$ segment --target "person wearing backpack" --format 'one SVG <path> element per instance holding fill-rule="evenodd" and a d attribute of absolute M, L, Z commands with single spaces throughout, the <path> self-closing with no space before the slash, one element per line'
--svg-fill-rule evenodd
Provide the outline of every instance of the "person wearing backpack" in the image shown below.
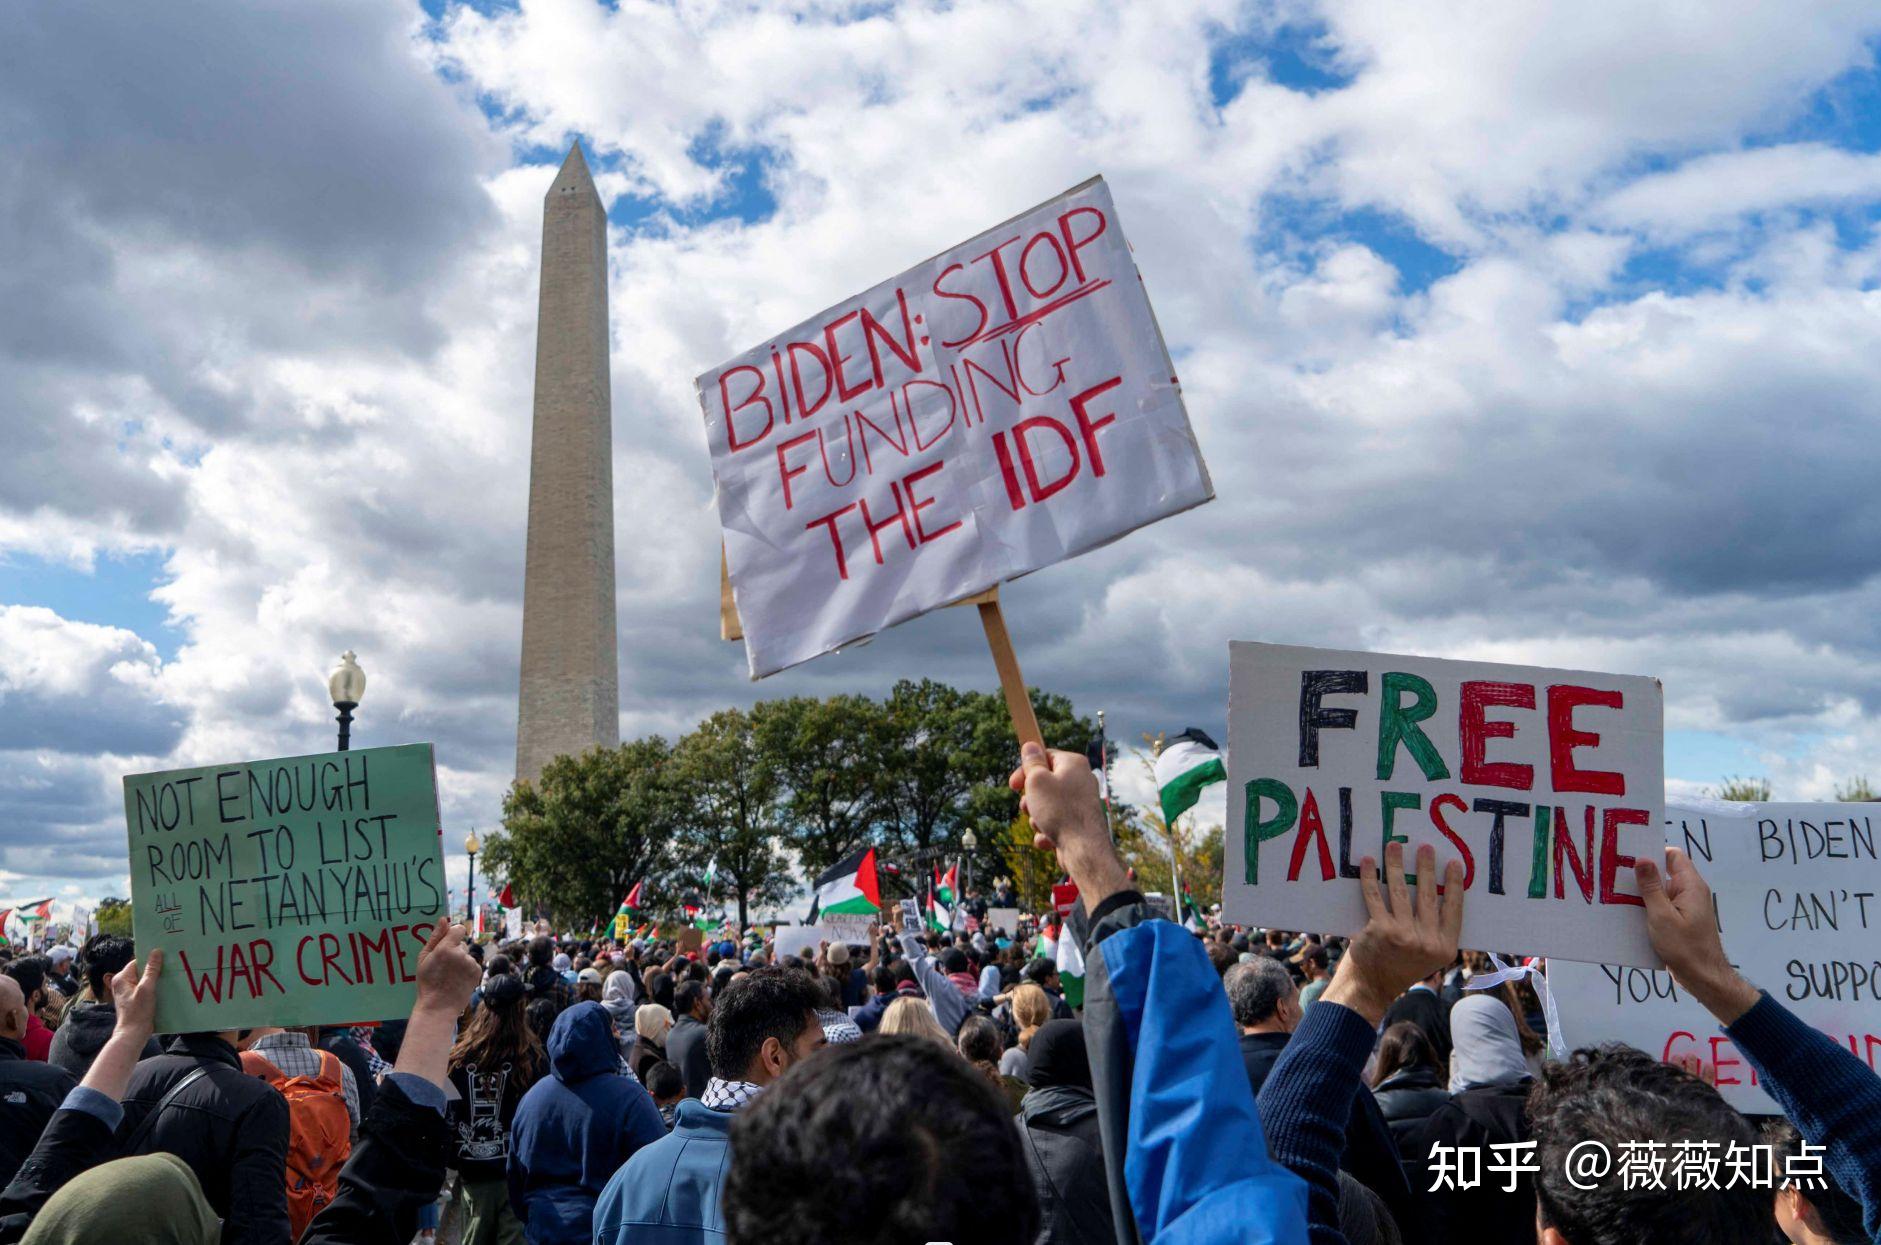
<path fill-rule="evenodd" d="M 351 1151 L 351 1137 L 358 1124 L 358 1090 L 351 1070 L 334 1053 L 313 1046 L 308 1033 L 302 1030 L 262 1029 L 255 1030 L 240 1057 L 243 1070 L 273 1086 L 288 1103 L 290 1128 L 284 1171 L 291 1239 L 298 1239 L 308 1224 L 337 1194 L 339 1173 Z"/>

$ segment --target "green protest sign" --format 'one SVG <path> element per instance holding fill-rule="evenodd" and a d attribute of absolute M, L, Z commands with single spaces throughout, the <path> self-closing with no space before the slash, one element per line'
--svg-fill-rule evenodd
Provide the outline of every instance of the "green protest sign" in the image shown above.
<path fill-rule="evenodd" d="M 157 1006 L 157 1031 L 179 1032 L 401 1018 L 414 1004 L 416 959 L 446 903 L 432 746 L 418 744 L 125 776 L 124 783 L 135 938 L 140 952 L 160 947 L 166 953 Z"/>

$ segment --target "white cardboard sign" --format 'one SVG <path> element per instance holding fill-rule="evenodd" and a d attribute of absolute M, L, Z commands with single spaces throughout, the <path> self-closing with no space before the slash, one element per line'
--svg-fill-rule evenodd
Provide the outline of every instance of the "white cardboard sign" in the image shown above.
<path fill-rule="evenodd" d="M 1140 526 L 1196 506 L 1214 495 L 1169 360 L 1108 188 L 1096 178 L 806 321 L 698 377 L 729 575 L 753 679 L 763 677 L 1000 583 L 1105 544 Z"/>
<path fill-rule="evenodd" d="M 1637 855 L 1658 851 L 1663 807 L 1662 689 L 1655 678 L 1250 643 L 1230 644 L 1229 789 L 1222 917 L 1233 922 L 1330 933 L 1355 933 L 1366 919 L 1357 868 L 1366 855 L 1381 860 L 1388 840 L 1404 840 L 1408 873 L 1423 842 L 1437 847 L 1439 865 L 1461 859 L 1467 872 L 1462 946 L 1655 966 L 1630 868 Z"/>
<path fill-rule="evenodd" d="M 1665 842 L 1685 849 L 1713 889 L 1725 949 L 1742 973 L 1807 1022 L 1849 1049 L 1871 1067 L 1881 1067 L 1881 854 L 1881 805 L 1818 803 L 1755 804 L 1709 801 L 1666 809 Z M 1548 974 L 1571 1046 L 1619 1040 L 1666 1060 L 1692 1055 L 1716 1066 L 1718 1088 L 1733 1105 L 1746 1112 L 1776 1112 L 1776 1106 L 1714 1017 L 1677 987 L 1668 972 L 1549 959 Z"/>

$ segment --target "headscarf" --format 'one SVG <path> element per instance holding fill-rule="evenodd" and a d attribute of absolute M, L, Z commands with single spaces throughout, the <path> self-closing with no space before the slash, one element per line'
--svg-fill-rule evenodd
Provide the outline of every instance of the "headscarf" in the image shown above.
<path fill-rule="evenodd" d="M 623 970 L 615 970 L 609 974 L 605 982 L 601 1002 L 615 1020 L 617 1025 L 624 1030 L 633 1026 L 635 1021 L 635 1005 L 638 994 L 638 986 L 631 974 Z"/>
<path fill-rule="evenodd" d="M 634 1015 L 634 1030 L 638 1037 L 655 1044 L 663 1044 L 674 1022 L 671 1012 L 664 1006 L 654 1003 L 640 1005 Z"/>
<path fill-rule="evenodd" d="M 1453 1094 L 1478 1087 L 1514 1084 L 1530 1078 L 1530 1074 L 1512 1014 L 1507 1006 L 1497 997 L 1475 994 L 1465 996 L 1452 1007 L 1449 1017 L 1453 1043 L 1449 1088 Z"/>
<path fill-rule="evenodd" d="M 1027 1083 L 1034 1089 L 1063 1086 L 1092 1090 L 1093 1083 L 1081 1020 L 1061 1020 L 1048 1021 L 1035 1032 L 1027 1050 Z"/>
<path fill-rule="evenodd" d="M 22 1239 L 22 1245 L 91 1245 L 103 1241 L 137 1241 L 146 1245 L 214 1245 L 220 1239 L 221 1223 L 207 1202 L 195 1173 L 175 1155 L 160 1152 L 103 1163 L 72 1179 L 48 1200 Z"/>
<path fill-rule="evenodd" d="M 551 961 L 552 967 L 558 972 L 567 972 L 572 966 L 572 961 L 566 953 L 557 953 Z"/>

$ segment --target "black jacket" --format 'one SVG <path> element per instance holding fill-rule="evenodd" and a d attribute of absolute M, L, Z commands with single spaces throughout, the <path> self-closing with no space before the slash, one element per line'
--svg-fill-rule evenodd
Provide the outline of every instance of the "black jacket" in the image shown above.
<path fill-rule="evenodd" d="M 1374 1096 L 1394 1138 L 1403 1151 L 1407 1142 L 1429 1117 L 1450 1100 L 1450 1094 L 1439 1082 L 1438 1069 L 1425 1065 L 1401 1069 L 1375 1087 Z"/>
<path fill-rule="evenodd" d="M 1270 1071 L 1287 1044 L 1290 1035 L 1286 1033 L 1243 1033 L 1240 1038 L 1240 1048 L 1252 1090 L 1257 1097 Z"/>
<path fill-rule="evenodd" d="M 1027 1162 L 1036 1189 L 1041 1212 L 1041 1229 L 1036 1245 L 1082 1245 L 1087 1242 L 1108 1242 L 1117 1239 L 1108 1195 L 1105 1165 L 1093 1092 L 1070 1086 L 1054 1086 L 1027 1092 L 1017 1118 Z"/>
<path fill-rule="evenodd" d="M 49 1062 L 63 1068 L 77 1078 L 83 1077 L 114 1030 L 116 1022 L 115 1006 L 110 1003 L 78 1003 L 68 1010 L 52 1041 L 48 1056 Z M 153 1038 L 146 1043 L 141 1059 L 161 1054 L 161 1045 Z"/>
<path fill-rule="evenodd" d="M 1414 987 L 1391 1004 L 1383 1019 L 1381 1031 L 1400 1021 L 1411 1021 L 1417 1025 L 1432 1045 L 1440 1067 L 1448 1068 L 1452 1046 L 1452 1039 L 1448 1016 L 1448 1007 L 1437 993 L 1421 987 Z"/>
<path fill-rule="evenodd" d="M 1533 1174 L 1519 1174 L 1514 1192 L 1505 1191 L 1507 1175 L 1490 1171 L 1490 1145 L 1530 1140 L 1525 1105 L 1531 1081 L 1526 1078 L 1512 1084 L 1474 1088 L 1454 1095 L 1411 1133 L 1404 1147 L 1404 1159 L 1419 1188 L 1430 1189 L 1436 1169 L 1429 1157 L 1433 1144 L 1482 1149 L 1482 1187 L 1461 1191 L 1450 1188 L 1431 1194 L 1434 1238 L 1440 1240 L 1468 1240 L 1474 1245 L 1531 1245 L 1535 1238 L 1536 1194 Z"/>
<path fill-rule="evenodd" d="M 668 1035 L 666 1046 L 666 1059 L 680 1069 L 686 1088 L 686 1097 L 701 1098 L 711 1075 L 706 1042 L 707 1027 L 689 1015 L 682 1015 L 675 1022 Z"/>
<path fill-rule="evenodd" d="M 361 1045 L 343 1028 L 333 1028 L 322 1031 L 318 1046 L 339 1058 L 353 1073 L 358 1096 L 358 1113 L 362 1123 L 371 1113 L 377 1086 L 370 1061 Z"/>
<path fill-rule="evenodd" d="M 71 1073 L 52 1064 L 26 1060 L 24 1046 L 15 1040 L 0 1038 L 0 1187 L 11 1181 L 68 1092 L 79 1083 Z"/>
<path fill-rule="evenodd" d="M 373 1110 L 364 1120 L 350 1156 L 339 1175 L 339 1191 L 334 1200 L 315 1217 L 297 1245 L 404 1245 L 415 1237 L 420 1209 L 435 1202 L 444 1183 L 446 1156 L 452 1134 L 443 1117 L 431 1107 L 412 1103 L 390 1076 L 379 1088 Z"/>
<path fill-rule="evenodd" d="M 122 1104 L 126 1113 L 117 1133 L 121 1156 L 160 1152 L 174 1153 L 196 1171 L 209 1204 L 224 1221 L 222 1245 L 279 1245 L 288 1240 L 285 1159 L 290 1134 L 287 1101 L 266 1081 L 243 1072 L 236 1050 L 213 1034 L 189 1034 L 170 1038 L 162 1055 L 137 1064 Z M 142 1124 L 168 1092 L 200 1066 L 207 1073 L 183 1090 L 138 1136 Z"/>

